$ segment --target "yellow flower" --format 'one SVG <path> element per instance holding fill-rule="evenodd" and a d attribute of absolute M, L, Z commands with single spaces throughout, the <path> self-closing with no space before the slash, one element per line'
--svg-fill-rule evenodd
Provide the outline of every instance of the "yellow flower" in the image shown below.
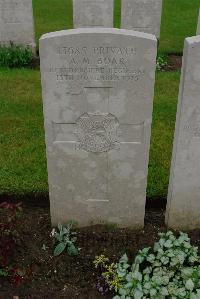
<path fill-rule="evenodd" d="M 109 262 L 109 261 L 110 260 L 103 255 L 99 255 L 101 256 L 96 256 L 94 261 L 93 262 L 95 266 L 95 268 L 98 268 L 99 266 L 106 267 L 106 263 Z"/>

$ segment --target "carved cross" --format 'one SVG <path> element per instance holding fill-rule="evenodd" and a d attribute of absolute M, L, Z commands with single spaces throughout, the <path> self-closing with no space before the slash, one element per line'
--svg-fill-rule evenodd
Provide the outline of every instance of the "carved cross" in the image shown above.
<path fill-rule="evenodd" d="M 136 124 L 126 124 L 120 123 L 116 116 L 109 112 L 109 99 L 111 87 L 88 87 L 84 88 L 85 96 L 85 106 L 87 110 L 73 123 L 53 123 L 54 138 L 54 142 L 65 143 L 75 143 L 77 149 L 84 150 L 96 153 L 106 152 L 113 149 L 120 149 L 120 144 L 127 143 L 142 143 L 143 135 L 144 123 Z"/>
<path fill-rule="evenodd" d="M 144 127 L 144 123 L 136 124 L 126 124 L 120 123 L 116 116 L 109 112 L 109 108 L 110 104 L 109 101 L 112 88 L 108 87 L 97 87 L 93 88 L 89 87 L 84 89 L 83 100 L 85 102 L 84 106 L 86 110 L 79 116 L 75 122 L 71 123 L 53 123 L 54 139 L 54 144 L 64 143 L 69 144 L 74 144 L 74 149 L 81 150 L 95 154 L 104 154 L 105 159 L 107 159 L 106 166 L 107 164 L 107 169 L 104 182 L 107 186 L 105 191 L 101 199 L 97 198 L 87 198 L 88 202 L 110 202 L 108 189 L 109 173 L 108 152 L 112 150 L 119 150 L 121 145 L 129 143 L 138 144 L 143 143 Z M 95 183 L 98 189 L 99 187 L 99 180 Z M 76 98 L 75 94 L 73 98 Z"/>

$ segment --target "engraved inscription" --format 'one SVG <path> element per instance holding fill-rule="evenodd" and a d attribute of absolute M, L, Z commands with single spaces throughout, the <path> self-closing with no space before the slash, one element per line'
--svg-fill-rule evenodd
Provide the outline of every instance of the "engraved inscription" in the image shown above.
<path fill-rule="evenodd" d="M 184 126 L 184 130 L 189 131 L 193 132 L 192 133 L 192 136 L 195 137 L 200 137 L 200 122 L 199 125 L 195 126 L 186 125 Z"/>
<path fill-rule="evenodd" d="M 50 65 L 49 72 L 55 75 L 55 79 L 57 83 L 65 84 L 65 82 L 70 81 L 82 81 L 82 82 L 90 80 L 101 81 L 137 81 L 145 76 L 145 72 L 144 68 L 138 66 L 133 68 L 130 65 L 129 61 L 136 57 L 137 52 L 135 47 L 100 46 L 92 47 L 85 46 L 81 47 L 67 47 L 63 46 L 58 48 L 57 49 L 57 54 L 64 62 L 61 67 Z"/>
<path fill-rule="evenodd" d="M 199 139 L 200 135 L 200 109 L 197 108 L 192 114 L 188 122 L 188 124 L 184 125 L 183 129 L 191 134 L 192 134 L 193 137 L 198 137 Z"/>
<path fill-rule="evenodd" d="M 86 113 L 78 118 L 77 123 L 77 127 L 76 134 L 79 142 L 78 145 L 79 148 L 88 152 L 98 153 L 107 152 L 113 149 L 119 148 L 119 143 L 117 134 L 117 130 L 119 126 L 119 122 L 117 118 L 113 115 L 109 113 L 110 114 L 92 114 Z"/>
<path fill-rule="evenodd" d="M 89 68 L 85 67 L 78 67 L 76 68 L 68 68 L 64 70 L 63 68 L 59 70 L 56 76 L 56 81 L 61 83 L 61 82 L 77 80 L 84 80 L 82 81 L 94 80 L 99 81 L 97 80 L 104 81 L 116 81 L 120 80 L 125 81 L 138 81 L 145 74 L 144 70 L 137 69 L 135 70 L 130 70 L 127 68 L 119 68 L 121 67 L 111 68 L 107 69 L 103 67 Z"/>
<path fill-rule="evenodd" d="M 111 55 L 109 54 L 116 55 L 125 55 L 123 56 L 135 55 L 136 53 L 136 48 L 132 47 L 118 47 L 112 46 L 114 47 L 106 46 L 101 46 L 97 47 L 92 47 L 91 52 L 94 54 L 98 54 Z M 87 55 L 88 53 L 89 48 L 87 47 L 66 47 L 62 46 L 64 47 L 59 47 L 57 53 L 61 55 L 69 55 L 71 56 L 76 55 L 76 56 L 81 54 L 82 55 Z"/>

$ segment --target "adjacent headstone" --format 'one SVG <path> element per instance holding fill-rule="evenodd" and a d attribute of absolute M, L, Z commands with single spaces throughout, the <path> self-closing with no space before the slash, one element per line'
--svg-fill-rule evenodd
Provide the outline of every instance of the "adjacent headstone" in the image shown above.
<path fill-rule="evenodd" d="M 200 35 L 200 11 L 199 9 L 199 14 L 197 28 L 197 35 Z"/>
<path fill-rule="evenodd" d="M 133 31 L 108 28 L 88 28 L 64 31 L 46 34 L 40 40 L 40 52 L 46 140 L 52 224 L 65 223 L 71 219 L 76 221 L 82 226 L 99 223 L 115 223 L 121 226 L 131 226 L 137 228 L 143 227 L 145 208 L 147 172 L 151 127 L 157 42 L 154 36 Z"/>
<path fill-rule="evenodd" d="M 33 19 L 32 0 L 0 0 L 0 45 L 10 46 L 12 44 L 20 45 L 31 48 L 35 51 L 34 27 Z"/>
<path fill-rule="evenodd" d="M 168 205 L 166 215 L 166 222 L 169 227 L 180 229 L 187 229 L 200 228 L 200 36 L 187 38 L 185 42 L 184 57 L 180 90 L 176 124 L 175 136 L 169 188 L 168 197 Z"/>
<path fill-rule="evenodd" d="M 160 30 L 162 10 L 162 0 L 122 0 L 122 5 L 121 24 L 121 28 L 131 29 L 134 30 L 153 34 L 154 35 L 158 38 L 160 37 Z"/>
<path fill-rule="evenodd" d="M 73 14 L 74 28 L 93 27 L 113 27 L 114 0 L 73 0 Z"/>

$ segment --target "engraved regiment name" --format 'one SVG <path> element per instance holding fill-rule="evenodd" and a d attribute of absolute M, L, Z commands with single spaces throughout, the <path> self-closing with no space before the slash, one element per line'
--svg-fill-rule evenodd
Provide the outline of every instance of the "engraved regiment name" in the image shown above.
<path fill-rule="evenodd" d="M 62 67 L 50 65 L 48 72 L 57 74 L 55 78 L 57 83 L 63 83 L 67 81 L 85 81 L 89 80 L 104 81 L 116 81 L 120 80 L 125 81 L 137 81 L 144 76 L 145 72 L 143 67 L 131 68 L 128 60 L 136 57 L 137 52 L 136 48 L 132 47 L 112 47 L 106 46 L 90 47 L 86 46 L 82 47 L 67 47 L 63 46 L 58 48 L 57 49 L 57 54 L 63 61 Z"/>

